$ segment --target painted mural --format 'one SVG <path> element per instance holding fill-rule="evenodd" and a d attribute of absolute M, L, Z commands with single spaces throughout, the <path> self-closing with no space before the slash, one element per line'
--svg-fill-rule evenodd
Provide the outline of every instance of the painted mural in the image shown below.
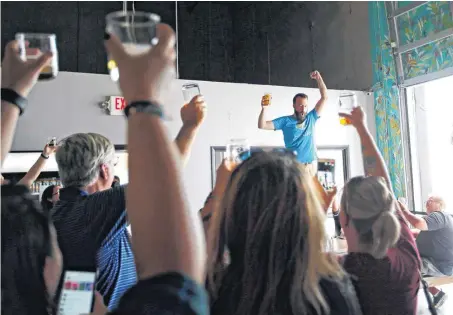
<path fill-rule="evenodd" d="M 403 14 L 397 18 L 397 23 L 400 45 L 404 45 L 424 38 L 436 33 L 438 33 L 446 29 L 453 28 L 453 20 L 452 13 L 449 1 L 431 1 L 415 9 Z"/>
<path fill-rule="evenodd" d="M 408 79 L 414 78 L 419 76 L 432 73 L 452 67 L 453 67 L 453 36 L 450 36 L 439 41 L 428 44 L 421 47 L 402 54 L 404 77 Z"/>
<path fill-rule="evenodd" d="M 397 23 L 400 45 L 411 43 L 453 27 L 453 15 L 450 1 L 432 1 L 404 14 L 397 18 Z M 402 55 L 404 75 L 405 79 L 409 79 L 448 68 L 453 66 L 453 35 L 441 40 L 428 44 L 416 49 L 407 52 Z M 405 2 L 406 4 L 411 2 Z"/>
<path fill-rule="evenodd" d="M 374 105 L 376 114 L 377 142 L 379 148 L 389 169 L 394 191 L 397 197 L 405 196 L 405 186 L 404 163 L 401 134 L 399 108 L 399 91 L 397 84 L 395 65 L 389 39 L 389 31 L 385 6 L 385 2 L 378 1 L 374 1 L 369 3 L 370 28 L 373 66 L 373 81 L 378 88 L 374 92 L 375 101 Z"/>
<path fill-rule="evenodd" d="M 378 145 L 389 168 L 394 191 L 397 196 L 405 196 L 405 179 L 399 109 L 399 91 L 397 84 L 395 61 L 390 46 L 389 29 L 385 1 L 371 1 L 369 5 L 369 11 L 371 46 L 371 50 L 373 65 L 373 83 L 378 87 L 374 92 L 375 102 L 376 123 L 378 138 Z M 397 25 L 400 45 L 404 45 L 421 39 L 444 30 L 453 28 L 453 17 L 449 1 L 430 1 L 430 2 L 406 13 L 397 19 Z M 440 40 L 409 51 L 402 55 L 404 78 L 409 79 L 453 67 L 453 35 Z M 412 2 L 408 1 L 398 2 L 398 7 L 403 7 Z"/>

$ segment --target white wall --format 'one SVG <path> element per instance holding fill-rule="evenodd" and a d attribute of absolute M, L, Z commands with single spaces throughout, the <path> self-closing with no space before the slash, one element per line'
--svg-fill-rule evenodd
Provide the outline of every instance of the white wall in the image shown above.
<path fill-rule="evenodd" d="M 308 95 L 312 108 L 320 97 L 318 89 L 209 82 L 199 82 L 201 91 L 208 103 L 208 116 L 194 145 L 191 158 L 185 169 L 185 181 L 189 200 L 192 208 L 197 209 L 202 205 L 210 189 L 211 180 L 210 167 L 210 147 L 225 145 L 228 139 L 235 137 L 247 137 L 252 145 L 283 145 L 283 136 L 280 132 L 257 130 L 257 123 L 261 97 L 266 91 L 273 94 L 273 102 L 268 119 L 292 113 L 292 99 L 295 94 L 302 92 Z M 114 144 L 125 144 L 125 134 L 126 122 L 123 116 L 106 116 L 98 106 L 107 96 L 120 95 L 116 85 L 105 75 L 61 72 L 55 80 L 38 84 L 30 96 L 28 109 L 20 120 L 12 150 L 41 150 L 47 138 L 53 136 L 60 138 L 76 132 L 98 132 L 110 138 Z M 316 139 L 318 145 L 350 145 L 351 176 L 355 176 L 363 173 L 359 140 L 352 127 L 341 126 L 338 121 L 337 104 L 340 91 L 331 90 L 325 112 L 317 124 Z M 172 119 L 167 123 L 170 135 L 175 137 L 180 128 L 179 109 L 183 101 L 181 87 L 186 81 L 178 80 L 167 90 L 164 105 Z M 365 108 L 372 133 L 375 134 L 373 99 L 362 92 L 357 92 L 358 100 Z"/>

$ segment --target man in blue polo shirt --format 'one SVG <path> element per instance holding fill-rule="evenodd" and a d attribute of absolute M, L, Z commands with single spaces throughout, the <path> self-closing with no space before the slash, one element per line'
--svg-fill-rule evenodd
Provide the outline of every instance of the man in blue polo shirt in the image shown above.
<path fill-rule="evenodd" d="M 284 137 L 285 147 L 296 152 L 298 160 L 314 175 L 317 171 L 317 157 L 316 146 L 314 137 L 315 125 L 323 109 L 327 99 L 327 88 L 319 72 L 315 71 L 310 74 L 311 79 L 316 80 L 321 94 L 321 98 L 317 103 L 313 110 L 308 111 L 308 96 L 302 93 L 296 94 L 293 99 L 293 106 L 294 112 L 292 115 L 280 117 L 269 121 L 265 119 L 267 107 L 262 105 L 262 110 L 259 117 L 258 124 L 258 129 L 273 130 L 282 130 Z"/>
<path fill-rule="evenodd" d="M 94 133 L 78 133 L 70 136 L 63 140 L 59 146 L 56 156 L 60 176 L 64 187 L 60 192 L 60 199 L 51 211 L 52 219 L 57 232 L 58 242 L 63 255 L 64 270 L 70 270 L 76 268 L 98 270 L 98 277 L 96 283 L 96 288 L 103 296 L 105 305 L 111 310 L 115 309 L 124 293 L 137 282 L 136 266 L 132 249 L 130 236 L 127 230 L 128 224 L 125 199 L 127 187 L 121 185 L 111 188 L 114 180 L 114 167 L 116 163 L 115 148 L 111 141 L 102 135 Z M 206 104 L 201 96 L 195 96 L 189 104 L 181 109 L 181 117 L 183 125 L 175 140 L 176 145 L 181 154 L 181 158 L 183 162 L 188 158 L 194 139 L 205 117 Z"/>

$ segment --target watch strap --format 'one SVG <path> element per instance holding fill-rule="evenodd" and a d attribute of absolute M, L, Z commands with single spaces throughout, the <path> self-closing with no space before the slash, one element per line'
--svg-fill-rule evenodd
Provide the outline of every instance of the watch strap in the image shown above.
<path fill-rule="evenodd" d="M 161 118 L 163 117 L 163 112 L 160 105 L 150 101 L 134 101 L 126 106 L 126 108 L 124 109 L 126 117 L 129 117 L 130 113 L 132 109 L 136 112 L 146 113 L 149 114 L 157 116 Z"/>
<path fill-rule="evenodd" d="M 9 88 L 1 88 L 1 100 L 9 103 L 14 105 L 18 107 L 20 111 L 20 115 L 22 115 L 24 111 L 28 104 L 28 103 L 27 99 L 18 94 L 17 92 Z"/>
<path fill-rule="evenodd" d="M 49 156 L 47 156 L 43 153 L 41 153 L 41 157 L 45 159 L 49 159 Z"/>

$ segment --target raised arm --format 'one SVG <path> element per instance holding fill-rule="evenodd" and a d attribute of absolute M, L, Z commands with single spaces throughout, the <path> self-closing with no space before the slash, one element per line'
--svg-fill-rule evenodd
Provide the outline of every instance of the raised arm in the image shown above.
<path fill-rule="evenodd" d="M 1 101 L 1 165 L 2 165 L 11 147 L 18 119 L 21 112 L 17 103 L 26 103 L 26 98 L 36 82 L 41 70 L 51 58 L 51 54 L 44 54 L 38 59 L 30 61 L 22 61 L 19 56 L 19 43 L 16 41 L 10 41 L 6 47 L 1 72 L 1 86 L 2 90 Z M 37 54 L 36 49 L 30 49 L 30 53 Z"/>
<path fill-rule="evenodd" d="M 56 146 L 50 146 L 47 144 L 44 149 L 41 155 L 35 163 L 26 174 L 18 183 L 18 184 L 23 185 L 27 187 L 30 187 L 33 183 L 39 176 L 46 164 L 48 159 L 51 154 L 55 153 L 55 152 L 57 148 Z"/>
<path fill-rule="evenodd" d="M 266 119 L 267 106 L 262 106 L 262 109 L 259 116 L 258 121 L 258 127 L 259 129 L 270 130 L 275 130 L 274 124 L 272 120 L 268 121 Z"/>
<path fill-rule="evenodd" d="M 424 231 L 428 230 L 428 226 L 426 221 L 424 218 L 416 216 L 416 215 L 410 212 L 406 205 L 398 201 L 401 211 L 400 211 L 403 216 L 413 227 L 422 231 Z"/>
<path fill-rule="evenodd" d="M 206 116 L 206 111 L 207 107 L 203 97 L 200 95 L 194 97 L 188 104 L 184 105 L 181 109 L 181 117 L 183 124 L 175 140 L 175 143 L 180 153 L 184 165 L 189 158 L 192 146 L 199 129 L 204 120 Z"/>
<path fill-rule="evenodd" d="M 165 73 L 174 69 L 175 54 L 174 49 L 175 38 L 173 30 L 167 25 L 159 24 L 158 29 L 159 43 L 147 53 L 137 56 L 128 55 L 117 37 L 107 35 L 106 46 L 109 54 L 117 61 L 120 73 L 119 85 L 129 106 L 140 101 L 150 111 L 145 112 L 130 108 L 128 124 L 129 181 L 127 192 L 127 208 L 133 236 L 133 247 L 139 279 L 143 280 L 161 273 L 174 272 L 185 274 L 201 284 L 204 283 L 205 247 L 201 222 L 197 214 L 189 209 L 186 199 L 181 177 L 181 167 L 179 155 L 175 146 L 169 139 L 161 119 L 153 113 L 151 102 L 159 102 L 160 87 L 165 85 L 163 78 L 168 77 Z"/>
<path fill-rule="evenodd" d="M 384 178 L 387 183 L 389 188 L 392 189 L 389 173 L 383 158 L 379 151 L 375 142 L 370 133 L 366 124 L 366 119 L 365 114 L 362 107 L 356 107 L 350 115 L 346 114 L 340 114 L 341 116 L 349 119 L 351 123 L 356 129 L 358 133 L 361 142 L 363 159 L 364 168 L 366 176 L 380 176 Z"/>
<path fill-rule="evenodd" d="M 316 80 L 321 96 L 320 100 L 316 103 L 315 109 L 318 115 L 320 115 L 324 108 L 328 98 L 327 92 L 327 88 L 324 82 L 322 77 L 318 71 L 315 71 L 310 74 L 310 77 L 315 80 Z"/>
<path fill-rule="evenodd" d="M 222 198 L 230 178 L 233 171 L 237 165 L 225 159 L 222 163 L 217 170 L 215 187 L 214 188 L 207 198 L 204 206 L 199 213 L 203 221 L 205 231 L 206 235 L 208 230 L 210 219 L 214 210 Z"/>

